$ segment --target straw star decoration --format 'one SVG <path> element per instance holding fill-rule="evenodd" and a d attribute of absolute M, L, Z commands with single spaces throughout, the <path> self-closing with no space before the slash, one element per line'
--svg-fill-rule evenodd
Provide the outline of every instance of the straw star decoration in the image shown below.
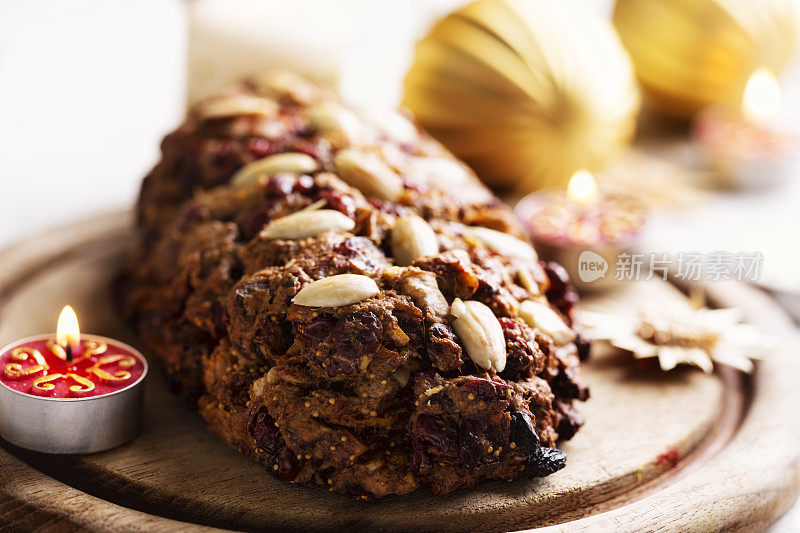
<path fill-rule="evenodd" d="M 580 321 L 593 340 L 604 340 L 614 346 L 631 352 L 636 359 L 657 357 L 662 370 L 667 371 L 681 364 L 693 365 L 708 373 L 713 371 L 714 363 L 723 364 L 750 374 L 754 369 L 753 359 L 759 359 L 769 344 L 769 338 L 753 326 L 740 323 L 740 312 L 736 309 L 714 309 L 702 308 L 697 310 L 644 310 L 634 315 L 627 315 L 584 311 L 580 312 Z"/>

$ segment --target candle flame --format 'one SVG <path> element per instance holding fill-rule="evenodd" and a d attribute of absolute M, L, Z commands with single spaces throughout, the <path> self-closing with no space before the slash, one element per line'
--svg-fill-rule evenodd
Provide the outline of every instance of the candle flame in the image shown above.
<path fill-rule="evenodd" d="M 58 322 L 56 339 L 57 343 L 64 347 L 71 346 L 75 349 L 78 345 L 80 340 L 80 332 L 78 320 L 75 312 L 71 306 L 67 305 L 62 310 L 59 316 Z"/>
<path fill-rule="evenodd" d="M 590 203 L 596 201 L 598 194 L 598 190 L 596 181 L 592 174 L 585 170 L 577 170 L 572 176 L 569 181 L 567 189 L 567 196 L 571 199 L 581 203 Z"/>
<path fill-rule="evenodd" d="M 775 115 L 778 111 L 780 106 L 780 90 L 778 82 L 774 75 L 767 68 L 760 68 L 753 72 L 748 81 L 745 87 L 742 105 L 742 112 L 745 117 L 755 122 L 763 122 Z"/>

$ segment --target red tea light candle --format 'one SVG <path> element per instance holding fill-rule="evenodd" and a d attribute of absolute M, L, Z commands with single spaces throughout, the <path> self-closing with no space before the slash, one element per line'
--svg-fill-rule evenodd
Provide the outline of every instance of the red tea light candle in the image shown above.
<path fill-rule="evenodd" d="M 71 307 L 66 306 L 60 315 L 56 335 L 43 335 L 19 340 L 0 350 L 0 436 L 14 445 L 40 452 L 69 454 L 92 453 L 115 447 L 133 438 L 140 431 L 144 380 L 148 367 L 146 359 L 135 349 L 114 339 L 80 333 L 77 317 Z"/>
<path fill-rule="evenodd" d="M 580 170 L 571 177 L 566 191 L 549 190 L 532 193 L 521 200 L 514 211 L 526 227 L 542 259 L 562 263 L 576 285 L 583 288 L 602 288 L 613 282 L 618 254 L 630 252 L 638 240 L 646 220 L 645 211 L 634 198 L 621 195 L 606 195 L 599 191 L 595 178 L 588 171 Z M 591 260 L 593 270 L 605 262 L 605 271 L 582 272 L 580 268 L 581 261 Z"/>
<path fill-rule="evenodd" d="M 744 89 L 741 105 L 738 109 L 722 105 L 711 106 L 699 113 L 694 119 L 692 137 L 703 152 L 718 184 L 727 187 L 753 187 L 775 184 L 794 177 L 798 169 L 800 142 L 797 138 L 777 130 L 769 122 L 779 112 L 781 96 L 779 84 L 774 76 L 766 69 L 758 69 L 751 75 Z"/>

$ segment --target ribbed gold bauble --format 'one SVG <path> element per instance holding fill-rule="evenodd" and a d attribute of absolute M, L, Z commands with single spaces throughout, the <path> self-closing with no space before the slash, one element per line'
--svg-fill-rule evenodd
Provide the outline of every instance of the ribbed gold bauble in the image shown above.
<path fill-rule="evenodd" d="M 490 186 L 524 192 L 566 182 L 575 170 L 597 168 L 628 142 L 634 131 L 639 98 L 630 62 L 610 24 L 580 3 L 566 0 L 478 0 L 438 21 L 417 47 L 414 62 L 405 80 L 404 105 L 415 114 L 423 126 L 460 157 L 467 161 Z"/>
<path fill-rule="evenodd" d="M 613 18 L 623 43 L 632 57 L 637 75 L 645 92 L 648 104 L 665 113 L 686 118 L 711 103 L 739 103 L 748 78 L 757 68 L 766 67 L 776 74 L 785 65 L 794 50 L 798 21 L 793 0 L 617 0 Z"/>

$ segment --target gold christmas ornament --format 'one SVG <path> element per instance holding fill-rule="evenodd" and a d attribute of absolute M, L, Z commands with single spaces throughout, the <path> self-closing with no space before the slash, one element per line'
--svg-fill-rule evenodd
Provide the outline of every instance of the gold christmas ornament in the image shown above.
<path fill-rule="evenodd" d="M 477 0 L 441 19 L 417 46 L 413 64 L 405 80 L 404 106 L 411 110 L 426 129 L 474 168 L 491 187 L 522 192 L 564 183 L 577 169 L 596 169 L 628 143 L 634 132 L 639 99 L 631 64 L 610 23 L 580 4 L 565 0 Z"/>
<path fill-rule="evenodd" d="M 613 18 L 621 39 L 630 54 L 649 105 L 667 114 L 687 118 L 705 106 L 715 103 L 739 104 L 748 78 L 756 70 L 764 67 L 777 74 L 792 56 L 798 31 L 798 19 L 793 0 L 617 0 Z"/>

